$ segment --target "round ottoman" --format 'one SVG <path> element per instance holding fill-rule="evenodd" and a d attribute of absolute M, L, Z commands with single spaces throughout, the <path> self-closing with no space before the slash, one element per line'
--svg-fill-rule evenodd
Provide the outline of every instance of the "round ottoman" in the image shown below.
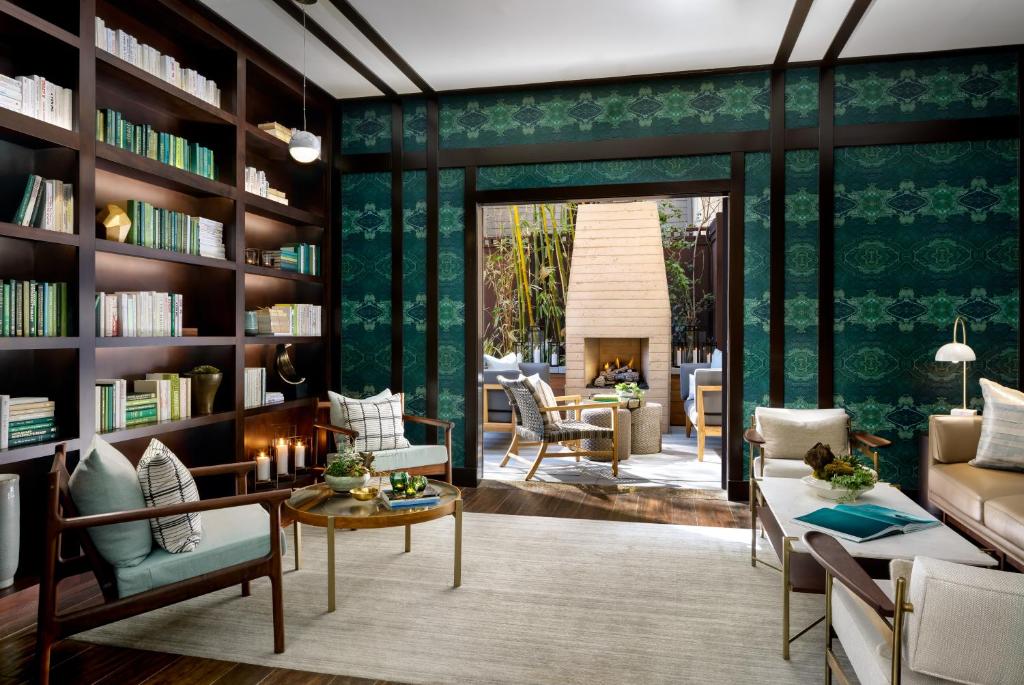
<path fill-rule="evenodd" d="M 617 408 L 618 418 L 618 460 L 622 461 L 628 459 L 631 449 L 631 412 L 623 408 Z M 590 425 L 611 428 L 611 412 L 607 409 L 582 409 L 581 414 L 581 421 Z M 585 439 L 581 441 L 582 448 L 591 451 L 611 450 L 612 439 Z M 588 457 L 591 461 L 610 462 L 612 457 Z"/>
<path fill-rule="evenodd" d="M 661 428 L 662 408 L 661 404 L 648 402 L 643 407 L 639 407 L 630 411 L 631 417 L 631 450 L 633 454 L 652 454 L 661 452 L 662 438 Z"/>

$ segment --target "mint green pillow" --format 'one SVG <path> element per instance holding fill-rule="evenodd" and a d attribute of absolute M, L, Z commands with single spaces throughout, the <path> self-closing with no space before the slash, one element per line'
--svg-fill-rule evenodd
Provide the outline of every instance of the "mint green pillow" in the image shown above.
<path fill-rule="evenodd" d="M 146 508 L 145 502 L 136 471 L 129 460 L 113 446 L 98 436 L 94 436 L 92 443 L 70 477 L 69 486 L 72 499 L 81 515 L 91 515 Z M 89 528 L 88 532 L 99 553 L 107 562 L 116 567 L 138 566 L 152 551 L 152 537 L 149 520 L 131 522 Z"/>

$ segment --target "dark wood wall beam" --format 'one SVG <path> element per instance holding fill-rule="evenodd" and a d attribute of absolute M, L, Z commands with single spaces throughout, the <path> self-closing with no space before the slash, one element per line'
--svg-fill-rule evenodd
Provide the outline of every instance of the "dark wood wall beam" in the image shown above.
<path fill-rule="evenodd" d="M 743 414 L 744 284 L 744 220 L 745 188 L 745 155 L 741 152 L 734 152 L 731 157 L 731 179 L 732 191 L 729 196 L 727 217 L 728 225 L 725 233 L 727 269 L 726 296 L 727 339 L 725 354 L 725 372 L 724 397 L 726 412 L 723 443 L 726 463 L 727 492 L 730 499 L 742 499 L 747 497 L 747 486 L 743 477 L 743 444 L 742 437 L 745 427 L 745 418 Z"/>
<path fill-rule="evenodd" d="M 774 64 L 776 68 L 784 67 L 788 62 L 804 24 L 813 0 L 797 0 L 795 3 L 778 49 Z"/>
<path fill-rule="evenodd" d="M 915 144 L 1010 138 L 1017 136 L 1020 117 L 1015 115 L 993 117 L 858 125 L 835 127 L 835 146 L 842 147 L 873 145 Z"/>
<path fill-rule="evenodd" d="M 328 225 L 334 237 L 331 241 L 332 249 L 330 253 L 324 250 L 323 254 L 330 256 L 322 261 L 330 265 L 328 282 L 333 295 L 330 312 L 331 357 L 334 375 L 328 379 L 328 388 L 334 383 L 336 388 L 342 388 L 343 362 L 343 350 L 341 332 L 342 310 L 342 265 L 344 250 L 342 208 L 344 200 L 342 192 L 342 171 L 339 164 L 331 164 L 330 174 L 332 209 Z M 342 116 L 342 101 L 336 101 L 333 110 L 333 121 L 339 128 Z M 341 156 L 338 152 L 339 145 L 331 148 L 335 162 Z"/>
<path fill-rule="evenodd" d="M 834 161 L 835 136 L 834 115 L 834 67 L 823 67 L 819 74 L 819 165 L 818 170 L 819 192 L 818 238 L 819 242 L 818 281 L 818 407 L 829 408 L 833 405 L 834 363 L 834 326 L 833 322 L 834 304 L 834 274 L 831 266 L 834 262 Z"/>
<path fill-rule="evenodd" d="M 439 404 L 439 286 L 438 273 L 440 240 L 439 225 L 439 171 L 438 162 L 439 132 L 438 101 L 434 98 L 428 98 L 426 108 L 427 129 L 426 152 L 426 209 L 427 215 L 426 238 L 426 294 L 427 302 L 426 327 L 426 416 L 436 417 Z M 437 443 L 437 430 L 433 426 L 427 426 L 427 443 Z"/>
<path fill-rule="evenodd" d="M 1017 81 L 1018 113 L 1016 133 L 1018 145 L 1018 293 L 1024 293 L 1024 179 L 1024 162 L 1020 148 L 1022 138 L 1024 138 L 1024 48 L 1017 50 Z M 1024 387 L 1024 331 L 1020 330 L 1024 322 L 1024 299 L 1018 295 L 1018 388 Z"/>
<path fill-rule="evenodd" d="M 391 358 L 391 389 L 399 393 L 403 387 L 404 351 L 403 270 L 404 242 L 403 171 L 402 167 L 403 147 L 403 109 L 400 101 L 393 101 L 391 108 L 391 254 L 392 263 L 391 276 L 391 321 L 392 335 Z"/>
<path fill-rule="evenodd" d="M 397 93 L 336 39 L 321 25 L 309 17 L 305 15 L 305 25 L 309 33 L 316 38 L 366 80 L 386 96 L 397 96 Z M 301 25 L 304 19 L 304 12 L 291 0 L 272 0 L 275 4 Z"/>
<path fill-rule="evenodd" d="M 73 429 L 78 436 L 92 435 L 95 425 L 95 390 L 93 385 L 85 380 L 96 378 L 95 331 L 95 299 L 97 275 L 95 245 L 97 239 L 95 230 L 88 230 L 96 225 L 95 171 L 94 164 L 96 141 L 95 121 L 96 117 L 95 0 L 82 0 L 78 8 L 80 20 L 79 26 L 80 48 L 78 66 L 78 88 L 73 101 L 78 107 L 79 134 L 80 138 L 75 221 L 79 229 L 77 304 L 70 311 L 77 311 L 77 327 L 80 344 L 78 355 L 78 425 Z M 33 559 L 30 564 L 38 563 Z"/>
<path fill-rule="evenodd" d="M 434 95 L 434 90 L 425 80 L 391 45 L 363 16 L 348 0 L 329 0 L 353 25 L 360 32 L 419 89 L 426 94 Z"/>
<path fill-rule="evenodd" d="M 711 180 L 612 184 L 586 186 L 576 186 L 479 190 L 475 193 L 475 203 L 480 205 L 545 202 L 558 202 L 576 200 L 596 200 L 628 197 L 637 199 L 726 194 L 730 192 L 733 182 L 729 179 L 715 179 Z"/>
<path fill-rule="evenodd" d="M 874 0 L 855 0 L 838 30 L 822 61 L 822 66 L 834 65 L 836 61 L 865 14 Z"/>
<path fill-rule="evenodd" d="M 785 70 L 775 69 L 771 73 L 770 90 L 770 146 L 769 237 L 769 402 L 771 406 L 784 406 L 784 376 L 785 270 L 785 86 Z"/>
<path fill-rule="evenodd" d="M 482 252 L 478 234 L 478 210 L 476 200 L 476 168 L 471 166 L 464 170 L 464 291 L 465 295 L 464 314 L 464 327 L 465 373 L 464 396 L 465 455 L 464 470 L 473 472 L 473 484 L 483 477 L 482 436 L 480 417 L 482 411 L 480 386 L 482 371 L 482 337 L 480 304 L 482 300 L 480 270 Z"/>

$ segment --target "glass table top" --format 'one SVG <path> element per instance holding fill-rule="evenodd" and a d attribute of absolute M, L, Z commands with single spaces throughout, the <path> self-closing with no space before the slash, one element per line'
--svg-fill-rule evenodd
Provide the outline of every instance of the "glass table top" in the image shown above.
<path fill-rule="evenodd" d="M 430 480 L 429 484 L 438 494 L 441 499 L 438 503 L 426 506 L 408 507 L 394 510 L 387 508 L 381 500 L 359 501 L 347 493 L 335 493 L 326 483 L 320 483 L 295 490 L 291 497 L 284 505 L 288 508 L 302 513 L 309 517 L 321 517 L 326 521 L 327 517 L 358 519 L 376 518 L 380 519 L 393 518 L 397 519 L 408 516 L 446 507 L 461 498 L 461 493 L 456 487 L 443 482 Z M 367 485 L 376 486 L 376 478 Z"/>

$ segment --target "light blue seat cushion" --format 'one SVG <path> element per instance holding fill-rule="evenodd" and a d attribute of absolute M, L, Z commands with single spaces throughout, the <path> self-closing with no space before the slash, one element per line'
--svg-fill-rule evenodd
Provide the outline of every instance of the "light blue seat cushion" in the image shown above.
<path fill-rule="evenodd" d="M 80 515 L 84 516 L 141 509 L 146 507 L 136 470 L 128 459 L 114 447 L 98 436 L 94 436 L 91 445 L 70 477 L 69 486 L 71 497 Z M 153 546 L 149 520 L 143 520 L 90 528 L 88 533 L 99 554 L 114 567 L 130 567 L 138 564 L 147 558 Z"/>
<path fill-rule="evenodd" d="M 270 516 L 258 503 L 244 506 L 203 511 L 203 536 L 194 551 L 172 554 L 157 546 L 138 566 L 115 568 L 119 598 L 129 596 L 264 556 L 270 552 Z M 280 531 L 283 552 L 285 544 L 284 530 Z"/>
<path fill-rule="evenodd" d="M 374 451 L 373 468 L 378 471 L 389 471 L 410 469 L 425 466 L 445 464 L 448 459 L 447 451 L 444 445 L 413 445 L 407 448 L 390 450 Z M 328 454 L 327 459 L 328 463 L 341 455 L 335 454 Z"/>

